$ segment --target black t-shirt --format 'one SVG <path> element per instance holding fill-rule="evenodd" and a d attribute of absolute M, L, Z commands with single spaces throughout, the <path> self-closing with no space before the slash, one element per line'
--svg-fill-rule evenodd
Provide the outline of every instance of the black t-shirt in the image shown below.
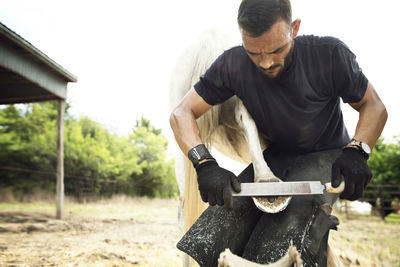
<path fill-rule="evenodd" d="M 234 47 L 224 52 L 210 67 L 194 87 L 197 93 L 209 104 L 214 105 L 223 102 L 235 94 L 240 98 L 257 125 L 258 129 L 268 140 L 271 148 L 275 147 L 283 151 L 298 153 L 302 153 L 340 147 L 348 143 L 350 139 L 344 123 L 340 105 L 340 98 L 346 103 L 359 102 L 365 94 L 368 82 L 357 62 L 355 56 L 344 43 L 334 37 L 298 36 L 295 40 L 292 64 L 278 79 L 270 79 L 261 72 L 251 60 L 242 46 Z"/>

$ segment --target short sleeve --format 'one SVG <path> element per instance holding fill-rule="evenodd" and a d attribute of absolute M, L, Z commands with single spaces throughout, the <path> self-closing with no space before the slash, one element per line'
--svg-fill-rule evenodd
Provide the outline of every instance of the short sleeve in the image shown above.
<path fill-rule="evenodd" d="M 363 98 L 368 84 L 368 80 L 363 73 L 356 60 L 356 57 L 349 49 L 344 43 L 339 43 L 333 51 L 332 56 L 333 63 L 332 64 L 332 74 L 334 89 L 334 94 L 341 97 L 345 103 L 350 103 L 359 102 Z"/>
<path fill-rule="evenodd" d="M 221 103 L 228 99 L 234 95 L 233 91 L 230 88 L 228 65 L 226 61 L 225 52 L 214 61 L 214 62 L 205 73 L 205 74 L 201 76 L 199 81 L 194 85 L 196 91 L 208 104 L 213 105 Z"/>

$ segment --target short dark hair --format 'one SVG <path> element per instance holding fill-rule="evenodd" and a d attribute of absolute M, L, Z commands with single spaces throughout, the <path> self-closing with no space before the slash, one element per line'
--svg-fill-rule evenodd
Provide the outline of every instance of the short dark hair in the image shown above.
<path fill-rule="evenodd" d="M 290 0 L 243 0 L 239 8 L 238 12 L 238 16 L 237 20 L 240 27 L 248 33 L 251 37 L 257 37 L 261 35 L 270 29 L 272 25 L 282 19 L 290 25 L 292 21 L 292 12 L 291 7 Z"/>

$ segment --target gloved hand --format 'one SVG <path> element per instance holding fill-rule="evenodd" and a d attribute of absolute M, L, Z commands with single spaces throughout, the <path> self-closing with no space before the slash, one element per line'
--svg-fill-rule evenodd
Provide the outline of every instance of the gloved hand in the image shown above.
<path fill-rule="evenodd" d="M 207 161 L 200 164 L 196 167 L 196 171 L 198 176 L 198 181 L 200 193 L 201 197 L 204 202 L 208 202 L 212 207 L 216 204 L 222 206 L 225 205 L 229 209 L 233 208 L 233 203 L 232 199 L 231 188 L 236 192 L 240 192 L 241 190 L 239 181 L 236 175 L 229 171 L 225 169 L 220 167 L 216 161 L 212 160 L 213 161 Z"/>
<path fill-rule="evenodd" d="M 333 187 L 338 187 L 344 177 L 345 185 L 345 190 L 341 193 L 340 198 L 350 200 L 355 200 L 361 197 L 365 188 L 370 181 L 372 177 L 372 173 L 362 152 L 355 148 L 347 147 L 343 149 L 342 153 L 336 160 L 332 166 L 332 172 L 331 183 Z"/>

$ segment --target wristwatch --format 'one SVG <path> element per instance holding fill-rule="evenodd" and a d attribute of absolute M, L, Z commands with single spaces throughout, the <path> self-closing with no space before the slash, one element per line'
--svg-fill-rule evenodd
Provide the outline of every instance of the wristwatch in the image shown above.
<path fill-rule="evenodd" d="M 353 147 L 357 148 L 364 156 L 366 160 L 367 159 L 368 161 L 371 151 L 371 149 L 367 143 L 360 141 L 358 141 L 353 138 L 350 142 L 350 143 L 345 146 L 348 147 Z"/>
<path fill-rule="evenodd" d="M 215 160 L 209 152 L 204 144 L 199 144 L 188 151 L 188 157 L 191 162 L 192 162 L 194 167 L 196 168 L 198 164 L 201 160 L 207 159 L 211 159 L 215 161 Z"/>

